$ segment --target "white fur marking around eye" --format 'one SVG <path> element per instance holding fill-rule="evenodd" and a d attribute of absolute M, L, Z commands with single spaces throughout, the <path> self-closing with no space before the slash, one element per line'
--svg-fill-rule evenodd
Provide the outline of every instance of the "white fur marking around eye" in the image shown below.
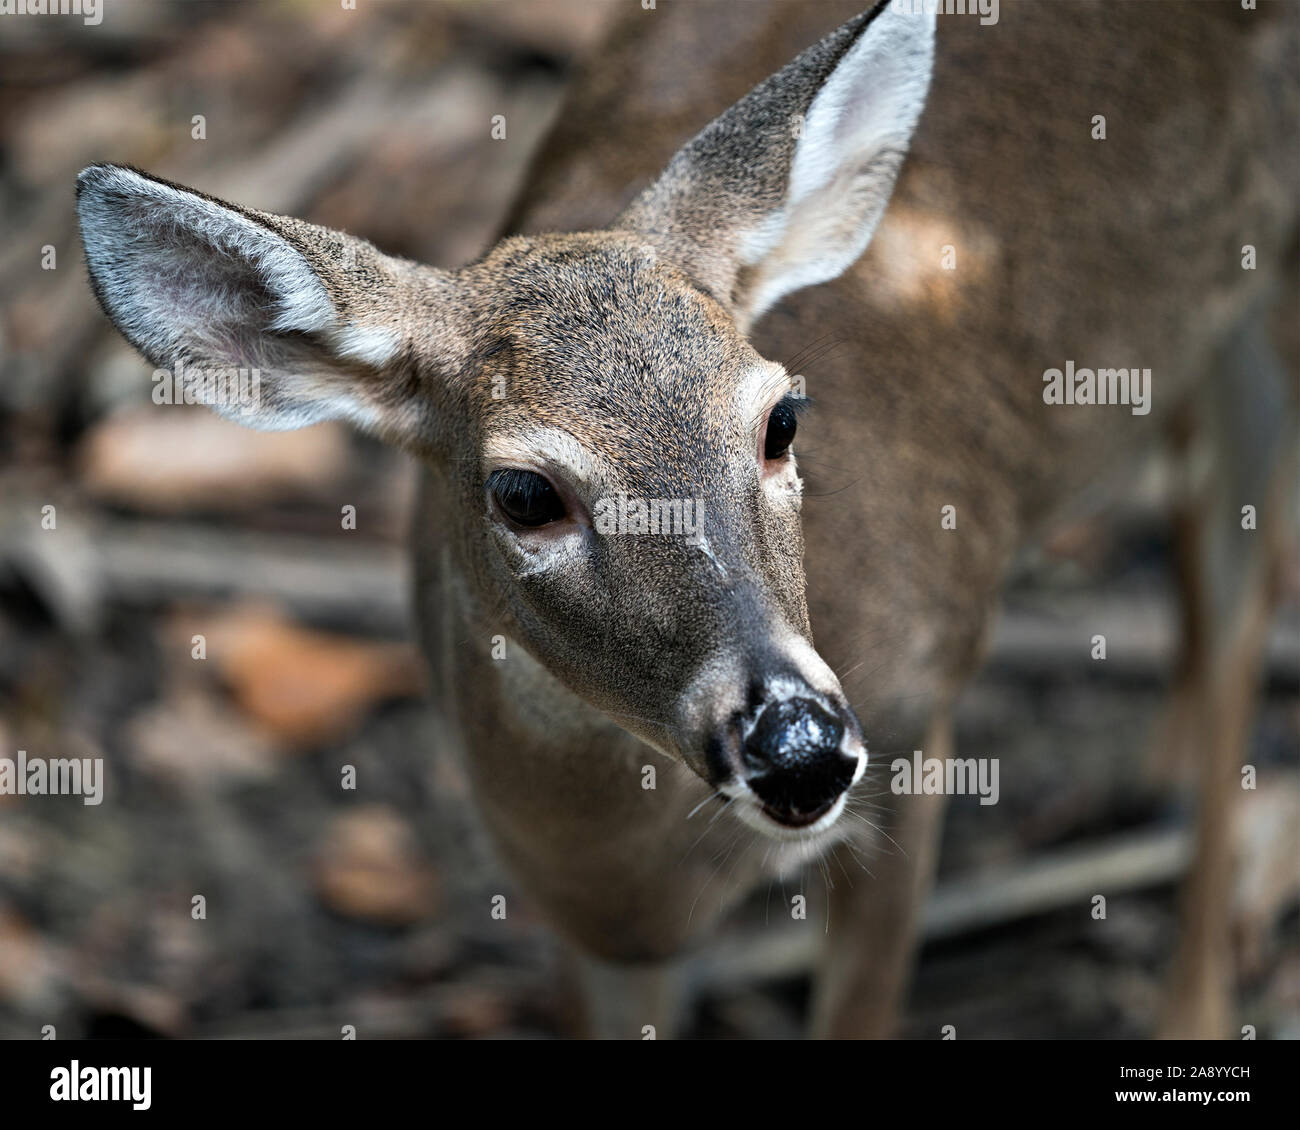
<path fill-rule="evenodd" d="M 763 416 L 772 405 L 792 390 L 790 379 L 784 367 L 778 363 L 764 360 L 755 365 L 745 373 L 738 384 L 735 397 L 736 408 L 743 418 L 755 422 L 755 426 L 761 424 Z"/>
<path fill-rule="evenodd" d="M 510 543 L 509 553 L 513 556 L 513 565 L 519 577 L 533 577 L 564 568 L 577 566 L 581 557 L 581 537 L 576 531 L 564 537 L 549 539 L 539 544 L 524 544 L 517 540 Z"/>
<path fill-rule="evenodd" d="M 490 464 L 517 464 L 542 468 L 550 466 L 566 470 L 584 484 L 593 483 L 598 471 L 598 464 L 594 455 L 569 433 L 557 428 L 538 426 L 517 432 L 501 433 L 488 437 L 485 446 L 485 461 Z"/>

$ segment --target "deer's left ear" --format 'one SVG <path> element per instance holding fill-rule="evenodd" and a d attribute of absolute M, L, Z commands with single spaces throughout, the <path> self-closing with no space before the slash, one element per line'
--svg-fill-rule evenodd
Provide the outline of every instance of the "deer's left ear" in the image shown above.
<path fill-rule="evenodd" d="M 86 169 L 78 180 L 78 211 L 90 277 L 102 307 L 124 336 L 157 366 L 186 372 L 187 391 L 198 381 L 197 399 L 238 422 L 268 430 L 294 428 L 326 419 L 343 419 L 418 452 L 431 451 L 444 398 L 440 375 L 455 372 L 463 356 L 455 280 L 449 275 L 384 255 L 364 241 L 298 220 L 243 209 L 123 166 L 99 165 Z M 209 394 L 228 390 L 220 376 L 241 370 L 259 373 L 253 396 L 209 401 Z"/>
<path fill-rule="evenodd" d="M 633 203 L 613 227 L 643 233 L 732 311 L 741 327 L 747 327 L 787 293 L 837 277 L 862 255 L 883 213 L 926 98 L 932 70 L 935 18 L 904 4 L 880 3 L 814 45 L 711 123 L 675 156 L 661 177 Z"/>

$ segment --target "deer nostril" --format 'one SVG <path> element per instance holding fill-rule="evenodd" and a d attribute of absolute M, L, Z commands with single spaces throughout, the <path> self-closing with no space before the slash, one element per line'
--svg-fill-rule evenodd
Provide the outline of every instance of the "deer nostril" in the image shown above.
<path fill-rule="evenodd" d="M 810 812 L 831 802 L 852 783 L 857 761 L 840 751 L 845 731 L 844 721 L 810 698 L 793 698 L 770 703 L 764 708 L 742 747 L 742 760 L 747 772 L 747 784 L 765 804 L 784 811 Z"/>

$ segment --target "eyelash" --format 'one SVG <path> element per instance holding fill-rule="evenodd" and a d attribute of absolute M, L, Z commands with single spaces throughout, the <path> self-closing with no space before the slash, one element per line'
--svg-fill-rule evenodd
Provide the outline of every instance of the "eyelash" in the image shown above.
<path fill-rule="evenodd" d="M 494 493 L 509 497 L 522 507 L 538 502 L 548 489 L 544 480 L 534 473 L 513 468 L 495 470 L 488 478 L 488 489 Z"/>

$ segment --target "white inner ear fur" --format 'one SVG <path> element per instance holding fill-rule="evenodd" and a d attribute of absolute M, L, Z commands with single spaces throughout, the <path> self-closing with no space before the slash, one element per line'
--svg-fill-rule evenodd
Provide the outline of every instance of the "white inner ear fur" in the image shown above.
<path fill-rule="evenodd" d="M 793 158 L 786 204 L 747 235 L 741 246 L 742 263 L 757 268 L 748 302 L 750 319 L 756 319 L 787 293 L 836 278 L 864 253 L 887 202 L 901 161 L 923 107 L 930 82 L 933 61 L 935 12 L 914 13 L 891 4 L 879 13 L 821 87 L 806 114 Z"/>
<path fill-rule="evenodd" d="M 237 410 L 214 403 L 214 409 L 251 426 L 274 429 L 296 428 L 327 418 L 344 418 L 370 430 L 379 427 L 379 412 L 356 396 L 350 377 L 335 368 L 334 361 L 351 360 L 378 367 L 395 358 L 403 340 L 397 328 L 344 322 L 308 259 L 285 238 L 231 208 L 118 167 L 95 167 L 84 173 L 78 205 L 88 264 L 113 321 L 146 353 L 167 365 L 184 356 L 189 363 L 259 370 L 275 390 L 274 405 L 243 405 Z M 311 352 L 289 335 L 316 334 L 329 353 Z"/>
<path fill-rule="evenodd" d="M 326 291 L 304 257 L 282 238 L 234 211 L 124 169 L 95 170 L 79 202 L 88 262 L 116 321 L 137 340 L 163 354 L 187 340 L 210 340 L 214 328 L 236 329 L 249 319 L 246 331 L 319 332 L 338 327 L 339 318 Z M 253 305 L 255 294 L 241 285 L 254 275 L 276 301 L 274 312 Z"/>
<path fill-rule="evenodd" d="M 344 323 L 327 334 L 330 345 L 340 357 L 379 367 L 394 359 L 399 351 L 402 335 L 395 330 L 376 326 L 364 326 L 351 323 Z"/>

